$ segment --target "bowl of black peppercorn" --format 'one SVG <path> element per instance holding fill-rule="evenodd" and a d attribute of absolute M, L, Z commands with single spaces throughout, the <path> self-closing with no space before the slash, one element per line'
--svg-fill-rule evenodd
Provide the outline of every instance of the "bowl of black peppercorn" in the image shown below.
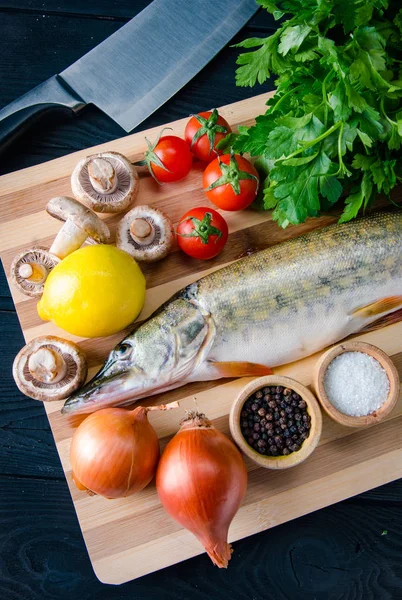
<path fill-rule="evenodd" d="M 230 430 L 234 440 L 243 453 L 260 466 L 271 469 L 285 469 L 301 463 L 313 452 L 319 441 L 322 428 L 322 417 L 318 402 L 310 390 L 294 379 L 277 375 L 270 375 L 254 380 L 244 387 L 232 406 L 229 418 Z"/>

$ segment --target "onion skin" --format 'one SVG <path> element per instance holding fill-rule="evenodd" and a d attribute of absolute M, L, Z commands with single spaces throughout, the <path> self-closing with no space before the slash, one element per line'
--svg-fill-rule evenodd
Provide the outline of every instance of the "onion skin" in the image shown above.
<path fill-rule="evenodd" d="M 108 498 L 118 498 L 128 496 L 144 488 L 154 477 L 160 454 L 158 437 L 147 417 L 148 408 L 139 407 L 131 411 L 118 408 L 108 408 L 100 410 L 88 416 L 80 425 L 75 432 L 72 440 L 70 455 L 74 481 L 79 490 L 85 489 Z"/>
<path fill-rule="evenodd" d="M 177 522 L 196 536 L 203 546 L 214 564 L 221 568 L 226 568 L 230 559 L 232 550 L 227 540 L 229 526 L 240 506 L 247 488 L 247 470 L 241 454 L 232 441 L 214 427 L 204 415 L 190 413 L 179 431 L 167 445 L 159 462 L 156 478 L 157 492 L 164 508 Z"/>

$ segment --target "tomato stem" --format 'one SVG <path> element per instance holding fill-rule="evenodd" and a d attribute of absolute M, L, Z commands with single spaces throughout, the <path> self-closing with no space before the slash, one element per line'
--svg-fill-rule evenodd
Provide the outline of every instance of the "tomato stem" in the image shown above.
<path fill-rule="evenodd" d="M 211 185 L 204 189 L 205 192 L 209 191 L 226 184 L 230 184 L 235 194 L 238 195 L 241 193 L 240 182 L 242 180 L 255 180 L 258 187 L 258 178 L 253 174 L 240 170 L 235 156 L 231 154 L 229 166 L 220 160 L 219 163 L 222 175 L 214 182 Z"/>
<path fill-rule="evenodd" d="M 201 221 L 195 217 L 190 216 L 185 219 L 179 223 L 179 225 L 182 223 L 190 220 L 193 224 L 194 228 L 191 232 L 192 233 L 184 234 L 177 233 L 177 235 L 187 238 L 195 237 L 199 237 L 203 244 L 208 244 L 209 238 L 211 236 L 216 236 L 215 244 L 222 236 L 222 231 L 216 227 L 211 225 L 212 217 L 212 213 L 206 212 L 204 216 L 202 221 Z"/>
<path fill-rule="evenodd" d="M 159 133 L 156 140 L 153 144 L 145 137 L 148 147 L 148 149 L 145 153 L 144 160 L 137 163 L 140 166 L 147 166 L 151 175 L 159 185 L 162 185 L 162 182 L 158 180 L 154 172 L 152 167 L 152 163 L 165 170 L 166 171 L 171 172 L 171 170 L 166 167 L 158 156 L 155 152 L 155 149 L 159 142 L 165 130 L 172 130 L 172 127 L 164 127 Z"/>
<path fill-rule="evenodd" d="M 209 141 L 210 149 L 210 153 L 213 151 L 217 132 L 218 133 L 228 133 L 227 127 L 220 125 L 217 123 L 219 115 L 217 109 L 214 109 L 208 119 L 198 114 L 196 115 L 192 115 L 199 123 L 201 126 L 197 131 L 194 136 L 191 143 L 191 149 L 194 145 L 203 135 L 207 135 Z"/>

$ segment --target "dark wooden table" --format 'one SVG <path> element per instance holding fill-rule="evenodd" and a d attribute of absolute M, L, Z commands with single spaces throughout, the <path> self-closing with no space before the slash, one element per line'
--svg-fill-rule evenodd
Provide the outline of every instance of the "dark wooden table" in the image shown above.
<path fill-rule="evenodd" d="M 98 582 L 91 568 L 49 426 L 42 405 L 21 395 L 15 387 L 11 374 L 12 360 L 24 342 L 5 277 L 0 272 L 0 335 L 2 366 L 0 405 L 0 600 L 172 599 L 294 600 L 371 599 L 380 600 L 402 598 L 402 481 L 398 481 L 237 543 L 229 571 L 215 569 L 204 555 L 119 587 L 104 585 Z M 59 72 L 118 28 L 148 4 L 147 0 L 0 0 L 0 106 L 5 105 L 55 73 Z M 96 108 L 89 108 L 78 118 L 39 127 L 0 160 L 0 174 L 26 167 L 122 136 L 124 132 Z M 236 88 L 234 81 L 236 50 L 228 46 L 189 84 L 144 123 L 139 129 L 161 124 L 197 111 L 243 99 L 271 88 L 249 89 Z M 268 35 L 276 25 L 267 13 L 259 12 L 236 38 Z"/>

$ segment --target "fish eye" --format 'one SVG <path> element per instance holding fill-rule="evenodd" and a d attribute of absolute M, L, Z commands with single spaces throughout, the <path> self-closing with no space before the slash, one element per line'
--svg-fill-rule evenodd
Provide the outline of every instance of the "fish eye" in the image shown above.
<path fill-rule="evenodd" d="M 115 353 L 118 358 L 121 359 L 125 359 L 129 357 L 132 352 L 132 347 L 131 345 L 126 343 L 122 343 L 115 349 Z"/>

